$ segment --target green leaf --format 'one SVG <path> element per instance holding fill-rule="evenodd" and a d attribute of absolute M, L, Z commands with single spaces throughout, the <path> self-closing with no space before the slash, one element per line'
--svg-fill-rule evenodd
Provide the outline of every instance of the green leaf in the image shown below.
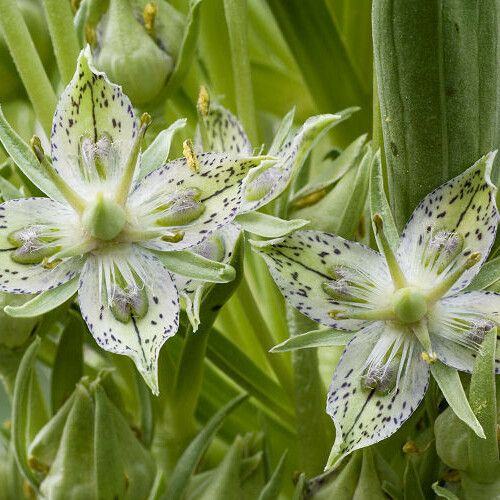
<path fill-rule="evenodd" d="M 249 212 L 240 214 L 236 217 L 236 221 L 247 232 L 260 236 L 268 238 L 276 238 L 284 236 L 307 225 L 309 221 L 301 219 L 284 220 L 261 212 Z"/>
<path fill-rule="evenodd" d="M 18 306 L 6 306 L 4 310 L 9 316 L 23 318 L 39 316 L 56 308 L 68 300 L 77 292 L 79 284 L 79 279 L 76 277 L 71 280 L 55 288 L 41 293 L 22 305 Z"/>
<path fill-rule="evenodd" d="M 176 274 L 191 278 L 214 283 L 226 283 L 234 280 L 235 276 L 235 271 L 233 267 L 229 265 L 208 259 L 198 254 L 186 250 L 184 251 L 160 252 L 156 252 L 157 257 L 167 269 Z"/>
<path fill-rule="evenodd" d="M 156 169 L 164 165 L 166 162 L 170 151 L 172 140 L 177 131 L 185 127 L 187 122 L 185 118 L 177 120 L 166 129 L 161 131 L 156 137 L 149 147 L 142 153 L 141 157 L 140 170 L 136 182 L 138 181 Z"/>
<path fill-rule="evenodd" d="M 472 374 L 469 392 L 469 399 L 471 407 L 484 431 L 487 439 L 481 439 L 469 430 L 468 448 L 469 452 L 469 466 L 466 473 L 472 480 L 482 483 L 488 483 L 497 480 L 500 474 L 500 463 L 498 453 L 497 428 L 496 389 L 495 378 L 495 351 L 497 340 L 497 329 L 493 328 L 485 337 L 482 343 L 483 355 L 476 358 Z"/>
<path fill-rule="evenodd" d="M 318 347 L 324 347 L 346 345 L 352 337 L 354 333 L 331 329 L 320 328 L 320 329 L 311 331 L 291 337 L 285 341 L 273 347 L 270 352 L 282 352 L 293 351 L 299 349 Z"/>
<path fill-rule="evenodd" d="M 483 439 L 486 437 L 482 428 L 470 406 L 460 380 L 457 370 L 446 365 L 438 361 L 431 365 L 431 371 L 446 400 L 456 415 L 474 431 L 476 435 Z"/>
<path fill-rule="evenodd" d="M 71 317 L 63 332 L 59 341 L 56 357 L 53 364 L 51 382 L 51 395 L 52 411 L 54 415 L 63 404 L 72 394 L 76 385 L 83 375 L 83 341 L 86 328 L 80 315 L 70 311 Z"/>
<path fill-rule="evenodd" d="M 481 266 L 481 268 L 470 284 L 465 290 L 483 290 L 488 288 L 496 284 L 500 279 L 500 256 L 487 262 Z"/>
<path fill-rule="evenodd" d="M 23 475 L 33 488 L 37 491 L 40 482 L 29 466 L 28 461 L 27 452 L 28 444 L 27 440 L 28 436 L 29 411 L 37 411 L 37 408 L 32 407 L 29 400 L 30 392 L 30 387 L 34 383 L 33 380 L 34 367 L 39 346 L 41 341 L 37 336 L 25 353 L 21 362 L 16 378 L 12 407 L 12 440 L 15 458 L 19 468 Z"/>
<path fill-rule="evenodd" d="M 22 172 L 27 177 L 42 191 L 51 198 L 58 201 L 65 201 L 64 197 L 60 193 L 48 176 L 40 166 L 40 163 L 29 146 L 14 130 L 9 124 L 0 107 L 0 141 L 9 155 Z"/>
<path fill-rule="evenodd" d="M 183 38 L 179 54 L 173 71 L 167 82 L 164 95 L 172 95 L 178 89 L 193 63 L 194 54 L 196 49 L 200 18 L 200 7 L 203 0 L 191 0 L 190 6 Z"/>
<path fill-rule="evenodd" d="M 268 154 L 272 156 L 277 155 L 280 150 L 283 146 L 287 139 L 290 133 L 292 128 L 295 115 L 295 107 L 293 107 L 284 117 L 280 123 L 276 132 L 272 143 L 268 150 Z"/>
<path fill-rule="evenodd" d="M 306 477 L 304 473 L 301 473 L 296 484 L 294 491 L 293 498 L 292 500 L 304 500 L 304 489 L 306 482 Z"/>
<path fill-rule="evenodd" d="M 441 486 L 440 486 L 438 482 L 435 482 L 432 486 L 433 491 L 435 492 L 437 497 L 445 498 L 447 500 L 459 500 L 459 498 L 453 493 L 449 490 Z"/>
<path fill-rule="evenodd" d="M 169 480 L 165 497 L 171 500 L 182 500 L 187 490 L 189 480 L 194 472 L 198 464 L 213 438 L 227 415 L 237 408 L 248 396 L 246 395 L 240 395 L 231 401 L 217 412 L 194 439 L 183 453 L 171 475 Z"/>
<path fill-rule="evenodd" d="M 23 196 L 22 192 L 16 187 L 12 184 L 6 179 L 0 175 L 0 195 L 6 202 L 6 200 L 22 198 Z"/>
<path fill-rule="evenodd" d="M 419 476 L 413 461 L 411 457 L 408 457 L 406 467 L 404 474 L 404 500 L 426 500 L 422 490 L 422 487 Z"/>
<path fill-rule="evenodd" d="M 461 173 L 487 152 L 498 148 L 500 143 L 498 87 L 500 80 L 497 44 L 499 5 L 495 0 L 480 2 L 439 2 L 424 0 L 412 3 L 395 0 L 373 2 L 373 16 L 374 64 L 377 80 L 389 182 L 391 205 L 394 209 L 396 225 L 401 230 L 417 204 L 436 187 Z"/>
<path fill-rule="evenodd" d="M 351 193 L 348 202 L 345 206 L 340 218 L 339 225 L 336 232 L 340 235 L 346 237 L 353 237 L 359 224 L 365 205 L 370 173 L 370 166 L 372 162 L 372 155 L 371 148 L 369 147 L 360 163 L 354 183 L 351 189 Z"/>
<path fill-rule="evenodd" d="M 261 492 L 259 496 L 258 500 L 278 500 L 280 493 L 281 486 L 283 479 L 284 472 L 284 468 L 288 452 L 289 451 L 285 450 L 280 459 L 272 475 Z"/>
<path fill-rule="evenodd" d="M 382 169 L 381 156 L 380 150 L 375 153 L 372 164 L 370 183 L 370 210 L 372 218 L 377 213 L 381 215 L 384 222 L 384 231 L 393 250 L 396 250 L 399 240 L 399 236 L 392 212 L 387 199 L 384 186 L 384 177 Z"/>

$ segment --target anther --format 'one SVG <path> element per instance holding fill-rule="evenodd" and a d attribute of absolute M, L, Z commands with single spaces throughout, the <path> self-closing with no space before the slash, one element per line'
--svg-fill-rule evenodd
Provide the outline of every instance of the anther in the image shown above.
<path fill-rule="evenodd" d="M 152 2 L 148 2 L 145 6 L 143 12 L 143 16 L 144 26 L 146 30 L 150 35 L 154 35 L 154 25 L 158 10 L 156 3 Z"/>
<path fill-rule="evenodd" d="M 194 173 L 199 172 L 200 166 L 197 156 L 195 152 L 193 144 L 191 140 L 188 139 L 183 142 L 183 154 L 186 160 L 188 166 Z"/>

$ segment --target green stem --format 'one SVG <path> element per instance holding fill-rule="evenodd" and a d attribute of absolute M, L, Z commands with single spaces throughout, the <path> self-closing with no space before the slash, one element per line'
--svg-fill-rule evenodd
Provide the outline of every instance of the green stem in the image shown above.
<path fill-rule="evenodd" d="M 301 349 L 293 352 L 293 362 L 297 432 L 300 468 L 310 477 L 321 473 L 327 460 L 333 439 L 332 431 L 334 427 L 325 412 L 325 392 L 318 368 L 318 362 L 317 349 Z M 289 308 L 287 312 L 290 331 L 291 335 L 297 335 L 316 328 L 317 325 L 294 309 Z"/>
<path fill-rule="evenodd" d="M 76 32 L 73 28 L 73 17 L 69 1 L 53 0 L 44 0 L 44 7 L 54 51 L 62 82 L 64 85 L 68 84 L 72 77 L 75 70 L 77 58 L 80 50 Z"/>
<path fill-rule="evenodd" d="M 255 115 L 250 63 L 248 48 L 247 15 L 247 0 L 224 0 L 224 6 L 229 36 L 234 82 L 235 95 L 237 108 L 237 113 L 243 125 L 252 144 L 257 144 L 257 128 Z"/>
<path fill-rule="evenodd" d="M 10 52 L 36 114 L 48 136 L 50 134 L 52 119 L 56 104 L 56 96 L 49 80 L 17 3 L 11 0 L 0 0 L 0 27 L 3 33 Z"/>
<path fill-rule="evenodd" d="M 270 330 L 257 304 L 246 279 L 243 279 L 236 294 L 243 306 L 243 310 L 254 326 L 253 330 L 254 334 L 266 357 L 274 373 L 285 391 L 289 394 L 293 394 L 293 382 L 290 367 L 287 363 L 285 358 L 282 354 L 270 353 L 269 350 L 277 343 Z"/>

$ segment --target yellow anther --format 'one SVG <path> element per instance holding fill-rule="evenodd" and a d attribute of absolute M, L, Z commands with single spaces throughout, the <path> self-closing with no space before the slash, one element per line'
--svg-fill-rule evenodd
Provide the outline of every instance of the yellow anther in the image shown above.
<path fill-rule="evenodd" d="M 419 449 L 416 444 L 415 442 L 410 440 L 405 443 L 402 448 L 403 453 L 408 454 L 415 454 L 419 453 Z"/>
<path fill-rule="evenodd" d="M 210 108 L 210 99 L 208 91 L 206 87 L 202 85 L 200 88 L 197 103 L 197 109 L 200 115 L 204 117 L 208 115 Z"/>
<path fill-rule="evenodd" d="M 183 154 L 186 159 L 188 167 L 194 172 L 199 172 L 199 162 L 196 155 L 192 141 L 188 139 L 183 142 Z"/>
<path fill-rule="evenodd" d="M 435 363 L 438 359 L 436 354 L 433 352 L 428 353 L 430 352 L 423 351 L 420 355 L 421 359 L 426 363 L 430 365 Z"/>
<path fill-rule="evenodd" d="M 184 231 L 175 231 L 170 234 L 162 236 L 160 240 L 171 243 L 175 243 L 179 242 L 183 240 L 185 234 Z"/>
<path fill-rule="evenodd" d="M 94 27 L 88 23 L 86 23 L 84 28 L 85 36 L 85 41 L 91 46 L 95 46 L 97 42 L 96 32 Z"/>
<path fill-rule="evenodd" d="M 154 25 L 155 21 L 158 11 L 158 5 L 154 2 L 148 2 L 145 6 L 143 12 L 143 16 L 144 26 L 146 30 L 150 35 L 154 35 Z"/>

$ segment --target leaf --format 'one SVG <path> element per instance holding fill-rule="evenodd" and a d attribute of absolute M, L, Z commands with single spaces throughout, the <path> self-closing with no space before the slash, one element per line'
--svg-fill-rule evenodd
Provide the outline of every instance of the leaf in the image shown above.
<path fill-rule="evenodd" d="M 195 53 L 199 27 L 200 17 L 200 7 L 203 0 L 190 0 L 190 8 L 179 54 L 173 71 L 167 82 L 164 94 L 171 95 L 176 91 L 189 71 L 193 62 L 194 53 Z"/>
<path fill-rule="evenodd" d="M 161 167 L 167 161 L 171 146 L 172 140 L 177 131 L 185 127 L 187 122 L 185 118 L 177 120 L 166 129 L 161 131 L 156 137 L 149 147 L 142 153 L 141 157 L 140 168 L 136 182 L 144 177 L 157 168 Z"/>
<path fill-rule="evenodd" d="M 288 450 L 285 450 L 280 459 L 272 475 L 261 492 L 259 496 L 258 500 L 278 500 L 280 493 L 281 486 L 283 479 L 284 472 L 284 468 L 288 452 Z"/>
<path fill-rule="evenodd" d="M 346 345 L 352 337 L 354 333 L 331 329 L 320 328 L 320 329 L 311 331 L 291 337 L 285 341 L 273 347 L 269 352 L 282 352 L 293 351 L 299 349 L 318 347 L 324 347 Z"/>
<path fill-rule="evenodd" d="M 7 200 L 19 198 L 23 197 L 23 195 L 19 189 L 12 184 L 6 179 L 0 175 L 0 196 L 4 199 L 2 200 Z"/>
<path fill-rule="evenodd" d="M 30 300 L 19 306 L 7 306 L 3 309 L 9 316 L 23 318 L 39 316 L 56 308 L 71 298 L 78 291 L 78 277 L 76 277 L 71 280 L 59 286 L 41 293 Z"/>
<path fill-rule="evenodd" d="M 9 124 L 0 107 L 0 141 L 9 155 L 22 172 L 27 177 L 42 191 L 54 200 L 66 202 L 64 198 L 45 172 L 40 166 L 40 163 L 29 146 L 14 130 Z"/>
<path fill-rule="evenodd" d="M 488 288 L 496 284 L 500 279 L 500 256 L 489 261 L 482 265 L 478 273 L 471 282 L 465 290 L 483 290 Z"/>
<path fill-rule="evenodd" d="M 155 253 L 164 266 L 173 273 L 195 279 L 216 283 L 226 283 L 234 280 L 235 276 L 235 271 L 233 267 L 229 265 L 208 259 L 198 254 L 186 250 L 184 251 L 160 252 Z"/>
<path fill-rule="evenodd" d="M 275 238 L 285 236 L 287 234 L 303 227 L 309 223 L 309 221 L 302 219 L 285 220 L 260 212 L 246 212 L 248 213 L 239 214 L 236 218 L 236 222 L 243 227 L 242 228 L 250 233 L 267 238 Z"/>
<path fill-rule="evenodd" d="M 27 438 L 28 434 L 27 430 L 29 418 L 28 415 L 29 411 L 36 411 L 37 409 L 31 407 L 29 399 L 30 392 L 30 387 L 33 383 L 33 374 L 37 353 L 41 342 L 39 337 L 36 337 L 25 353 L 21 362 L 16 378 L 12 407 L 12 440 L 15 458 L 19 468 L 23 475 L 33 488 L 37 491 L 40 482 L 29 466 L 28 462 L 27 451 L 28 445 Z"/>
<path fill-rule="evenodd" d="M 71 317 L 60 338 L 57 351 L 52 370 L 51 385 L 51 395 L 52 411 L 54 415 L 63 404 L 72 394 L 77 383 L 83 375 L 83 341 L 86 328 L 81 317 L 74 312 L 70 312 Z"/>
<path fill-rule="evenodd" d="M 382 169 L 381 156 L 380 150 L 375 153 L 371 167 L 370 190 L 370 210 L 372 218 L 376 213 L 380 214 L 384 222 L 384 231 L 394 251 L 396 250 L 399 240 L 399 236 L 390 206 L 387 199 L 384 186 L 384 177 Z"/>
<path fill-rule="evenodd" d="M 188 446 L 178 461 L 175 468 L 172 473 L 169 480 L 165 497 L 171 500 L 182 500 L 187 489 L 189 480 L 210 443 L 227 415 L 237 408 L 248 396 L 244 394 L 237 397 L 231 401 L 217 412 Z"/>
<path fill-rule="evenodd" d="M 441 486 L 440 486 L 438 482 L 435 482 L 432 486 L 433 491 L 435 492 L 437 497 L 445 498 L 447 500 L 459 500 L 459 498 L 453 493 L 449 490 Z"/>
<path fill-rule="evenodd" d="M 295 107 L 293 107 L 284 117 L 280 123 L 276 132 L 272 143 L 268 150 L 268 154 L 272 156 L 277 155 L 280 150 L 284 145 L 290 133 L 292 128 L 295 115 Z"/>
<path fill-rule="evenodd" d="M 483 429 L 487 439 L 478 439 L 476 435 L 469 431 L 468 449 L 469 453 L 469 466 L 466 473 L 473 480 L 484 483 L 492 482 L 498 479 L 500 472 L 500 463 L 498 453 L 497 428 L 496 389 L 495 378 L 495 351 L 497 340 L 497 329 L 493 328 L 485 337 L 482 343 L 483 355 L 477 356 L 472 373 L 469 394 L 470 405 Z"/>
<path fill-rule="evenodd" d="M 301 473 L 296 484 L 294 491 L 293 498 L 292 500 L 303 500 L 304 498 L 304 487 L 306 483 L 306 478 L 304 473 Z"/>
<path fill-rule="evenodd" d="M 474 431 L 476 435 L 483 439 L 486 437 L 482 428 L 470 406 L 460 380 L 457 370 L 446 365 L 438 361 L 430 366 L 432 373 L 446 400 L 456 415 Z"/>
<path fill-rule="evenodd" d="M 422 490 L 422 486 L 416 469 L 412 459 L 408 456 L 406 467 L 404 474 L 404 500 L 426 500 Z"/>
<path fill-rule="evenodd" d="M 500 76 L 496 69 L 498 65 L 496 34 L 498 30 L 497 18 L 500 8 L 498 3 L 492 0 L 478 3 L 470 2 L 443 2 L 438 4 L 432 0 L 424 0 L 410 4 L 396 0 L 373 3 L 373 15 L 374 65 L 377 79 L 391 200 L 397 227 L 401 229 L 420 200 L 442 183 L 456 176 L 487 152 L 498 148 L 500 141 L 497 92 Z"/>

